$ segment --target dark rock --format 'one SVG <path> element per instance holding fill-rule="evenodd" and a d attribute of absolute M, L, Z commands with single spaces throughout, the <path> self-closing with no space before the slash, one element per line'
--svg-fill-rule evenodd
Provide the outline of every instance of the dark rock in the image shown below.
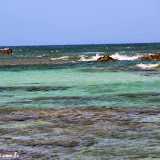
<path fill-rule="evenodd" d="M 104 55 L 104 56 L 97 59 L 97 62 L 102 62 L 113 61 L 117 61 L 117 59 L 114 59 L 108 55 Z"/>
<path fill-rule="evenodd" d="M 6 54 L 13 55 L 14 54 L 12 49 L 6 49 L 4 50 L 0 50 L 0 54 Z"/>
<path fill-rule="evenodd" d="M 151 55 L 147 57 L 144 57 L 140 60 L 145 61 L 149 61 L 153 60 L 156 61 L 160 61 L 160 53 L 159 53 L 155 55 Z"/>

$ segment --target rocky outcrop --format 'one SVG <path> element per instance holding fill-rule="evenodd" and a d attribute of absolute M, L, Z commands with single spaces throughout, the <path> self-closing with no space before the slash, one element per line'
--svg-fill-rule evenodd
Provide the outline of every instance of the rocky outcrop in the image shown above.
<path fill-rule="evenodd" d="M 155 55 L 149 55 L 151 56 L 141 58 L 142 61 L 153 61 L 151 60 L 156 61 L 160 61 L 160 53 L 159 53 Z"/>
<path fill-rule="evenodd" d="M 117 59 L 114 59 L 108 55 L 104 55 L 104 56 L 97 59 L 97 62 L 102 62 L 113 61 L 117 61 Z"/>
<path fill-rule="evenodd" d="M 4 50 L 0 50 L 0 54 L 6 54 L 13 55 L 14 54 L 12 49 L 6 49 Z"/>
<path fill-rule="evenodd" d="M 159 53 L 155 55 L 150 55 L 147 57 L 142 57 L 141 59 L 137 59 L 137 60 L 146 61 L 160 61 L 160 53 Z M 101 62 L 114 61 L 118 61 L 118 59 L 115 59 L 111 57 L 108 55 L 104 55 L 104 56 L 97 59 L 97 62 Z"/>

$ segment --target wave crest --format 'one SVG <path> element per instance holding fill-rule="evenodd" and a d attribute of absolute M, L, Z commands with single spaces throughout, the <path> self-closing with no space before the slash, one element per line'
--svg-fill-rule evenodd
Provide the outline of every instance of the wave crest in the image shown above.
<path fill-rule="evenodd" d="M 118 53 L 114 53 L 116 54 L 111 55 L 112 58 L 120 60 L 129 60 L 127 61 L 131 60 L 130 61 L 134 60 L 138 60 L 139 58 L 143 56 L 144 55 L 137 55 L 133 56 L 121 55 Z"/>
<path fill-rule="evenodd" d="M 139 63 L 141 64 L 137 64 L 136 67 L 143 69 L 149 69 L 158 68 L 156 67 L 160 66 L 159 62 L 158 64 L 145 64 Z"/>
<path fill-rule="evenodd" d="M 98 54 L 95 54 L 97 55 L 90 57 L 92 58 L 86 58 L 86 56 L 84 55 L 80 55 L 80 59 L 77 61 L 95 61 L 100 57 L 102 57 Z"/>
<path fill-rule="evenodd" d="M 63 57 L 54 58 L 50 58 L 51 61 L 58 60 L 68 60 L 69 56 L 61 56 Z"/>

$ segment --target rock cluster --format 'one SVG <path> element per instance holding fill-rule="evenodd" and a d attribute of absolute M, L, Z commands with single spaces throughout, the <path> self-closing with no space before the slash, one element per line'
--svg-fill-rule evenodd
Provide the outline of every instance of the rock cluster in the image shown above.
<path fill-rule="evenodd" d="M 102 62 L 113 61 L 117 61 L 117 59 L 114 59 L 108 55 L 104 55 L 104 56 L 97 59 L 97 62 Z"/>
<path fill-rule="evenodd" d="M 144 61 L 160 61 L 160 53 L 159 53 L 155 55 L 151 55 L 147 57 L 143 57 L 139 60 Z M 108 55 L 104 55 L 104 56 L 97 59 L 97 62 L 101 62 L 114 61 L 118 61 L 118 60 L 113 58 Z"/>
<path fill-rule="evenodd" d="M 147 57 L 144 57 L 140 60 L 145 61 L 149 61 L 153 60 L 156 61 L 160 61 L 160 53 L 159 53 L 155 55 L 151 55 Z"/>
<path fill-rule="evenodd" d="M 12 49 L 6 49 L 4 50 L 0 50 L 0 54 L 8 54 L 13 55 L 14 54 Z"/>

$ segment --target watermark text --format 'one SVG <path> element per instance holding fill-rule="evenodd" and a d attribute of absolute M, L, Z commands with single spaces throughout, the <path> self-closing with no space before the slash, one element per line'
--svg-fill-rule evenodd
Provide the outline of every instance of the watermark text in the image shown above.
<path fill-rule="evenodd" d="M 19 156 L 17 152 L 13 152 L 15 153 L 8 153 L 4 154 L 0 153 L 0 158 L 5 158 L 3 159 L 8 158 L 12 159 L 15 158 L 19 158 Z"/>

